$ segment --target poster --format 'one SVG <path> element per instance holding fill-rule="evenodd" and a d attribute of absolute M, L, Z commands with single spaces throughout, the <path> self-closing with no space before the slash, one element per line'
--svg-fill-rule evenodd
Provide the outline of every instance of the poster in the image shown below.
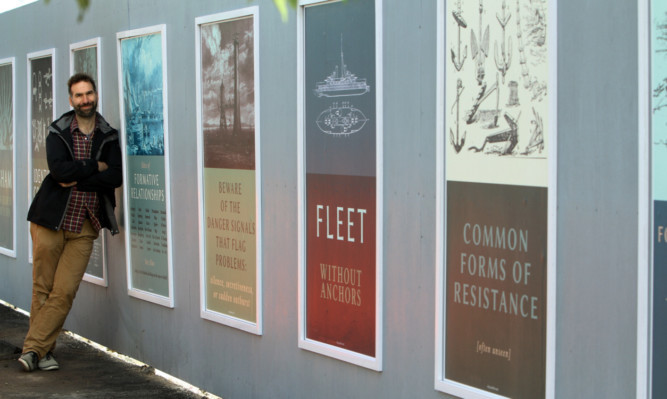
<path fill-rule="evenodd" d="M 49 126 L 56 117 L 55 112 L 55 100 L 54 65 L 53 61 L 55 49 L 29 53 L 27 57 L 28 71 L 28 119 L 27 123 L 28 131 L 29 197 L 27 203 L 31 203 L 42 182 L 49 172 L 46 156 L 45 144 Z M 32 240 L 29 240 L 29 261 L 32 262 Z"/>
<path fill-rule="evenodd" d="M 15 244 L 16 224 L 15 201 L 15 193 L 14 186 L 15 182 L 14 117 L 14 59 L 0 60 L 0 254 L 16 257 Z"/>
<path fill-rule="evenodd" d="M 380 169 L 378 162 L 381 145 L 380 114 L 378 105 L 381 83 L 376 79 L 379 62 L 376 51 L 376 13 L 379 6 L 370 1 L 333 2 L 303 7 L 303 14 L 303 111 L 303 189 L 304 201 L 302 235 L 304 253 L 302 269 L 302 336 L 300 346 L 374 369 L 380 369 L 379 336 L 381 269 L 377 248 L 382 241 L 378 227 Z"/>
<path fill-rule="evenodd" d="M 651 398 L 661 398 L 667 396 L 667 382 L 663 377 L 667 371 L 667 344 L 665 340 L 667 332 L 667 266 L 667 219 L 667 200 L 654 200 L 654 225 L 653 246 L 654 250 L 653 261 L 653 277 L 652 296 L 653 308 L 652 312 L 651 373 Z"/>
<path fill-rule="evenodd" d="M 49 172 L 46 157 L 45 143 L 49 125 L 55 119 L 54 106 L 53 52 L 42 54 L 33 52 L 34 58 L 29 58 L 29 119 L 28 124 L 30 144 L 31 176 L 32 180 L 30 201 L 39 189 L 43 180 Z"/>
<path fill-rule="evenodd" d="M 650 53 L 651 83 L 651 138 L 652 182 L 651 186 L 653 195 L 653 248 L 651 337 L 651 398 L 667 397 L 667 381 L 663 378 L 667 371 L 667 343 L 664 338 L 667 334 L 667 266 L 667 207 L 667 186 L 664 172 L 667 164 L 667 5 L 664 1 L 651 0 L 651 11 Z"/>
<path fill-rule="evenodd" d="M 445 378 L 508 397 L 517 398 L 536 398 L 545 396 L 546 334 L 546 255 L 547 193 L 545 189 L 526 186 L 497 185 L 450 181 L 447 185 L 447 250 L 446 293 Z"/>
<path fill-rule="evenodd" d="M 74 48 L 72 50 L 72 74 L 77 73 L 86 73 L 95 79 L 98 86 L 99 86 L 98 80 L 99 80 L 98 74 L 97 55 L 97 45 L 86 46 L 88 47 Z"/>
<path fill-rule="evenodd" d="M 554 136 L 549 118 L 553 95 L 550 90 L 549 4 L 547 0 L 481 1 L 446 0 L 441 18 L 440 65 L 444 64 L 439 81 L 444 94 L 438 104 L 444 123 L 439 133 L 438 164 L 442 163 L 438 191 L 441 203 L 439 223 L 441 245 L 439 289 L 439 355 L 436 388 L 455 395 L 482 397 L 542 398 L 547 396 L 547 330 L 550 304 L 547 297 L 548 283 L 550 189 L 553 185 L 550 164 Z"/>
<path fill-rule="evenodd" d="M 101 79 L 100 66 L 98 62 L 99 44 L 99 38 L 70 45 L 70 76 L 76 73 L 85 73 L 92 77 L 96 83 L 98 95 L 98 112 L 103 115 L 102 102 Z M 99 237 L 94 241 L 93 248 L 87 268 L 83 280 L 105 286 L 107 286 L 106 271 L 106 249 L 104 243 L 105 239 L 105 235 L 104 231 L 100 231 Z"/>
<path fill-rule="evenodd" d="M 124 157 L 124 189 L 128 284 L 130 295 L 166 306 L 173 307 L 173 291 L 170 237 L 169 192 L 168 153 L 166 99 L 166 26 L 153 27 L 118 33 L 118 47 L 121 119 Z"/>
<path fill-rule="evenodd" d="M 257 6 L 230 12 L 197 18 L 198 66 L 197 76 L 198 111 L 199 191 L 203 196 L 200 206 L 201 238 L 200 247 L 202 295 L 202 317 L 261 335 L 261 253 L 258 239 L 261 235 L 261 186 L 259 140 L 259 115 L 256 103 L 258 96 L 258 74 L 256 62 L 257 36 Z"/>
<path fill-rule="evenodd" d="M 446 155 L 447 180 L 465 181 L 494 184 L 525 185 L 546 187 L 548 178 L 547 157 L 549 143 L 546 128 L 549 124 L 547 83 L 548 79 L 547 0 L 493 1 L 489 0 L 475 1 L 447 0 L 445 17 L 446 35 L 445 85 Z"/>

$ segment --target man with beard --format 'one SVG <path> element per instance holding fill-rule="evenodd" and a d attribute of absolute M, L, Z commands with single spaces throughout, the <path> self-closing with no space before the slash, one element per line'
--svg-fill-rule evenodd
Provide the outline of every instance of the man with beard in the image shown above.
<path fill-rule="evenodd" d="M 102 228 L 108 228 L 112 235 L 119 232 L 114 213 L 115 202 L 114 189 L 122 184 L 122 162 L 117 130 L 111 127 L 97 111 L 97 92 L 94 80 L 87 74 L 75 74 L 68 80 L 69 102 L 73 110 L 64 114 L 50 125 L 46 143 L 47 160 L 50 173 L 44 179 L 29 209 L 28 217 L 33 245 L 33 280 L 30 325 L 19 361 L 25 371 L 40 370 L 57 370 L 59 366 L 52 354 L 58 336 L 66 319 L 87 266 L 94 242 Z"/>

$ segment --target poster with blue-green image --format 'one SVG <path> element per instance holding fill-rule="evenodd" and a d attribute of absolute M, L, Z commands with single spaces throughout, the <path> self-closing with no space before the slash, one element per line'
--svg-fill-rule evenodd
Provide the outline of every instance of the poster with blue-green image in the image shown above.
<path fill-rule="evenodd" d="M 653 238 L 652 303 L 652 344 L 651 359 L 652 373 L 651 394 L 652 398 L 667 398 L 667 381 L 664 377 L 667 373 L 667 227 L 667 183 L 666 179 L 667 161 L 667 3 L 663 0 L 651 0 L 651 54 L 651 128 L 653 219 Z"/>
<path fill-rule="evenodd" d="M 165 26 L 157 26 L 118 34 L 120 63 L 119 78 L 121 86 L 121 119 L 124 149 L 125 174 L 124 185 L 126 238 L 128 273 L 130 295 L 168 306 L 173 306 L 171 270 L 168 194 L 168 163 L 165 158 L 166 150 L 166 113 L 164 102 L 166 92 L 165 73 Z"/>

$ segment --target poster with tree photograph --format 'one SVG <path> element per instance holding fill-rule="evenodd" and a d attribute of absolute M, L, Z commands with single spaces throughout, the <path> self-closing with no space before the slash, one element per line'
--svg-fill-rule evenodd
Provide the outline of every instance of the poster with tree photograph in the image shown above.
<path fill-rule="evenodd" d="M 261 335 L 261 227 L 261 174 L 259 144 L 258 82 L 257 55 L 257 6 L 219 14 L 197 18 L 197 45 L 198 169 L 199 192 L 203 194 L 200 201 L 200 260 L 202 317 Z"/>

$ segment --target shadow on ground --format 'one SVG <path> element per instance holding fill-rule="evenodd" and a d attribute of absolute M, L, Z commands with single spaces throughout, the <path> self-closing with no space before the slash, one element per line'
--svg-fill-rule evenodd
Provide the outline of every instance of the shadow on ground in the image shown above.
<path fill-rule="evenodd" d="M 155 374 L 152 367 L 134 365 L 115 358 L 103 351 L 97 349 L 68 335 L 61 333 L 58 339 L 55 355 L 61 367 L 56 371 L 41 371 L 25 372 L 17 361 L 23 341 L 28 329 L 28 317 L 12 308 L 0 304 L 0 398 L 7 399 L 12 398 L 78 398 L 95 399 L 99 398 L 186 399 L 202 398 L 206 396 L 191 392 Z"/>

